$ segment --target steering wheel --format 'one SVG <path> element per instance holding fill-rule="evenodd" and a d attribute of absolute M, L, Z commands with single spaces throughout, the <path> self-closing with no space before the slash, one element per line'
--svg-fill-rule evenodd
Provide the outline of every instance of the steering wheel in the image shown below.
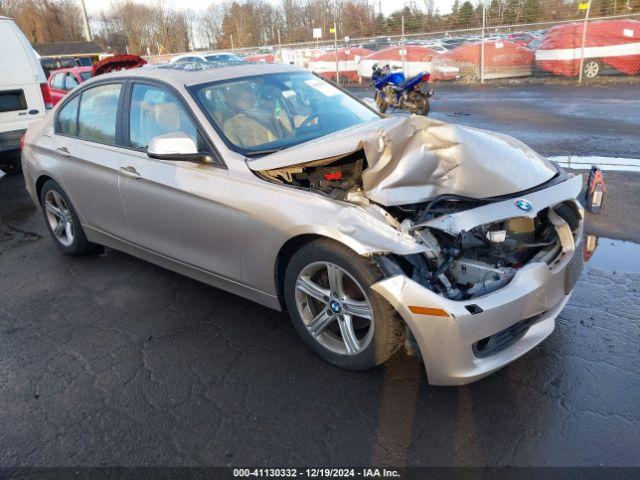
<path fill-rule="evenodd" d="M 308 126 L 314 119 L 318 119 L 319 121 L 319 113 L 317 112 L 309 114 L 297 128 L 302 128 Z"/>

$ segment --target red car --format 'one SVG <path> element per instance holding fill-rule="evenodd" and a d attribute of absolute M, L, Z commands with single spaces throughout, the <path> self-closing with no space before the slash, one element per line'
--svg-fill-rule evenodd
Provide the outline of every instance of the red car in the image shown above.
<path fill-rule="evenodd" d="M 71 90 L 87 79 L 91 78 L 92 74 L 92 67 L 73 67 L 52 71 L 48 81 L 51 94 L 52 104 L 55 105 Z"/>
<path fill-rule="evenodd" d="M 75 67 L 56 70 L 51 73 L 48 81 L 50 88 L 52 101 L 53 105 L 57 104 L 70 90 L 92 77 L 102 74 L 124 69 L 137 68 L 142 66 L 148 62 L 136 55 L 115 55 L 103 59 L 92 66 L 82 67 Z"/>

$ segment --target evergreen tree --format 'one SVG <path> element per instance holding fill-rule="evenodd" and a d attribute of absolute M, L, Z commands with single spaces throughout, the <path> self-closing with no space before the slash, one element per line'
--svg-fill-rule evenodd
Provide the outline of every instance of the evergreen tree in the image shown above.
<path fill-rule="evenodd" d="M 461 28 L 470 28 L 476 26 L 475 21 L 474 8 L 472 4 L 469 0 L 465 0 L 465 1 L 460 8 L 458 13 L 457 26 Z"/>
<path fill-rule="evenodd" d="M 525 0 L 523 8 L 522 22 L 527 23 L 534 22 L 538 20 L 540 15 L 540 5 L 539 0 Z"/>

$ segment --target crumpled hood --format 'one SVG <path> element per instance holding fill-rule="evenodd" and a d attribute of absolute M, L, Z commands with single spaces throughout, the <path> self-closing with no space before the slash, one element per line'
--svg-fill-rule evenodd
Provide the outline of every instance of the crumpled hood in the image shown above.
<path fill-rule="evenodd" d="M 477 198 L 484 198 L 510 194 L 529 189 L 548 181 L 556 174 L 556 170 L 550 162 L 519 141 L 509 136 L 473 128 L 454 125 L 424 117 L 413 115 L 409 117 L 392 117 L 342 131 L 248 162 L 249 167 L 253 170 L 279 169 L 346 155 L 360 149 L 364 150 L 368 166 L 363 172 L 363 188 L 368 198 L 384 206 L 391 206 L 423 202 L 442 194 L 452 193 Z"/>

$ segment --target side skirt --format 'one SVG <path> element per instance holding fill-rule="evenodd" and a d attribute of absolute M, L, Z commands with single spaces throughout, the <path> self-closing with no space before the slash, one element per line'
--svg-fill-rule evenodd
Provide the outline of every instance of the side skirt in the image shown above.
<path fill-rule="evenodd" d="M 253 288 L 243 284 L 223 277 L 208 271 L 152 251 L 143 248 L 88 226 L 83 226 L 87 239 L 91 242 L 117 250 L 141 259 L 204 283 L 237 295 L 278 311 L 282 310 L 278 297 Z"/>

